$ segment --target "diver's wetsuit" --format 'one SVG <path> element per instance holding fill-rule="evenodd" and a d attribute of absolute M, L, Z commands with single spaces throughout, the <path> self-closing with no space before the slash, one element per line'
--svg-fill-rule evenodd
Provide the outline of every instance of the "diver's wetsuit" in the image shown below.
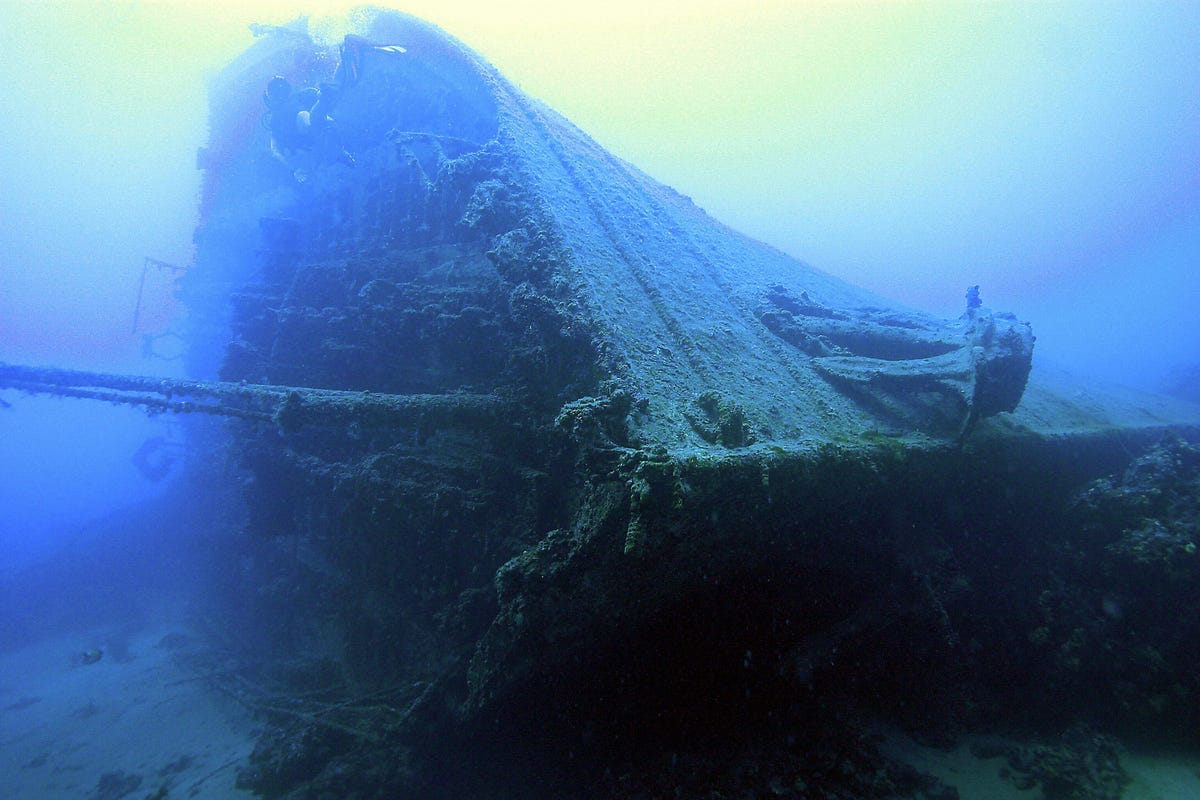
<path fill-rule="evenodd" d="M 327 83 L 318 88 L 310 87 L 297 91 L 290 91 L 285 98 L 269 92 L 264 98 L 270 112 L 269 123 L 273 143 L 280 151 L 308 150 L 318 144 L 320 136 L 327 131 L 332 122 L 329 115 L 340 96 L 342 90 L 335 84 Z"/>
<path fill-rule="evenodd" d="M 370 51 L 385 53 L 404 53 L 406 48 L 393 45 L 375 46 L 361 36 L 347 35 L 340 47 L 340 59 L 332 82 L 323 82 L 320 86 L 294 91 L 285 78 L 278 76 L 269 83 L 263 98 L 269 110 L 272 151 L 277 158 L 287 164 L 286 153 L 326 147 L 337 160 L 353 165 L 354 159 L 344 148 L 330 140 L 333 119 L 329 116 L 345 89 L 354 86 L 360 78 L 363 53 Z"/>

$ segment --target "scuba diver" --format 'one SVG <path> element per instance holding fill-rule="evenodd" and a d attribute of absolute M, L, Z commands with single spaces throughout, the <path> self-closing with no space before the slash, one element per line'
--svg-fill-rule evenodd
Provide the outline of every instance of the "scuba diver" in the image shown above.
<path fill-rule="evenodd" d="M 303 169 L 294 167 L 290 160 L 298 153 L 308 152 L 323 160 L 332 160 L 354 167 L 354 158 L 336 139 L 330 114 L 345 91 L 357 84 L 361 73 L 363 57 L 367 52 L 397 54 L 406 52 L 406 48 L 395 45 L 374 45 L 362 37 L 348 33 L 339 48 L 339 62 L 331 82 L 321 82 L 319 86 L 295 90 L 285 77 L 276 75 L 269 81 L 263 96 L 268 110 L 268 124 L 271 134 L 270 149 L 273 156 L 290 169 L 298 182 L 304 182 L 308 176 Z"/>

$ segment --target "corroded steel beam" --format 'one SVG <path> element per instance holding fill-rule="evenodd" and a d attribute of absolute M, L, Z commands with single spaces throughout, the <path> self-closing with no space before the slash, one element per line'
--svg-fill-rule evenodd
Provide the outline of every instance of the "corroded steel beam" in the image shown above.
<path fill-rule="evenodd" d="M 508 405 L 495 395 L 461 393 L 441 394 L 394 394 L 276 385 L 192 380 L 70 370 L 51 367 L 0 363 L 0 387 L 35 393 L 142 406 L 152 412 L 200 413 L 274 423 L 288 431 L 308 424 L 354 423 L 370 427 L 428 423 L 452 423 L 467 424 L 495 420 L 503 414 Z"/>

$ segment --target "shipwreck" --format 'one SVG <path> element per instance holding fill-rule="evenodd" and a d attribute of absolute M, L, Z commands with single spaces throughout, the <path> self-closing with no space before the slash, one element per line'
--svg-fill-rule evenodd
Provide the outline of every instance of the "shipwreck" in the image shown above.
<path fill-rule="evenodd" d="M 315 159 L 300 175 L 271 156 L 261 94 L 273 75 L 314 86 L 332 75 L 337 49 L 313 41 L 302 22 L 264 34 L 214 81 L 195 263 L 182 280 L 194 373 L 220 380 L 171 382 L 5 367 L 4 385 L 232 416 L 224 445 L 240 465 L 246 514 L 239 600 L 225 609 L 279 665 L 278 685 L 295 687 L 295 704 L 276 709 L 242 783 L 264 796 L 833 797 L 950 796 L 948 787 L 884 754 L 866 733 L 880 719 L 939 741 L 970 731 L 1019 728 L 1079 738 L 1079 723 L 1117 735 L 1154 728 L 1186 738 L 1197 728 L 1200 585 L 1192 544 L 1195 502 L 1164 488 L 1133 512 L 1104 516 L 1167 459 L 1177 487 L 1196 480 L 1199 409 L 1182 401 L 1085 385 L 1034 368 L 1031 325 L 967 298 L 962 316 L 948 321 L 902 308 L 725 227 L 688 199 L 609 153 L 555 111 L 525 95 L 465 45 L 416 18 L 381 11 L 363 16 L 366 39 L 404 45 L 402 57 L 365 52 L 360 80 L 337 101 L 336 133 L 355 163 Z M 1131 539 L 1150 518 L 1162 527 L 1150 556 Z M 1178 625 L 1131 623 L 1155 618 L 1170 591 Z"/>

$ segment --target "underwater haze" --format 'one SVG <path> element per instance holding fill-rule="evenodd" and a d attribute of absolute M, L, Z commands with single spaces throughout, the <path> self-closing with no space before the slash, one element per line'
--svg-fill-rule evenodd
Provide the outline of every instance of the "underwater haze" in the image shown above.
<path fill-rule="evenodd" d="M 529 93 L 561 111 L 613 152 L 682 192 L 721 221 L 848 281 L 910 306 L 953 318 L 962 311 L 965 288 L 978 283 L 985 305 L 1016 312 L 1038 335 L 1036 360 L 1100 379 L 1155 389 L 1176 369 L 1200 361 L 1200 327 L 1193 305 L 1200 292 L 1200 36 L 1200 6 L 1186 2 L 1010 4 L 711 2 L 620 2 L 591 6 L 555 3 L 409 3 L 404 6 L 468 42 Z M 250 22 L 285 23 L 301 13 L 299 4 L 103 3 L 8 4 L 0 41 L 7 110 L 0 123 L 7 143 L 0 166 L 0 360 L 148 374 L 177 374 L 172 272 L 147 266 L 147 258 L 187 267 L 200 187 L 194 156 L 207 134 L 206 79 L 251 42 Z M 66 465 L 21 455 L 36 445 L 19 433 L 4 437 L 4 463 L 25 477 L 0 486 L 5 541 L 44 537 L 48 519 L 78 519 L 133 498 L 142 487 L 128 469 L 128 453 L 156 424 L 103 408 L 25 400 L 1 420 L 9 427 L 33 431 L 49 413 L 81 428 Z M 98 425 L 126 433 L 120 446 L 107 447 L 81 431 Z M 344 12 L 350 3 L 309 4 L 312 13 Z M 323 32 L 333 41 L 341 28 L 332 15 Z M 30 482 L 58 488 L 30 493 Z"/>
<path fill-rule="evenodd" d="M 1034 4 L 618 2 L 591 7 L 527 1 L 500 8 L 474 2 L 408 3 L 402 6 L 469 43 L 526 91 L 556 108 L 613 152 L 687 195 L 720 220 L 852 283 L 917 308 L 955 317 L 967 286 L 979 283 L 985 303 L 1033 322 L 1040 356 L 1111 379 L 1152 387 L 1172 365 L 1196 360 L 1198 333 L 1187 305 L 1200 291 L 1200 80 L 1194 45 L 1200 38 L 1200 8 L 1185 2 Z M 303 12 L 344 11 L 350 3 L 215 4 L 151 3 L 10 4 L 1 36 L 9 108 L 3 122 L 10 146 L 2 163 L 3 269 L 0 273 L 0 334 L 9 358 L 93 365 L 138 356 L 127 331 L 143 256 L 186 265 L 199 178 L 192 157 L 206 136 L 206 78 L 251 41 L 250 22 L 283 23 Z M 331 21 L 324 31 L 334 41 L 340 26 Z"/>
<path fill-rule="evenodd" d="M 976 285 L 987 308 L 1011 312 L 1037 336 L 1032 369 L 1062 368 L 1089 382 L 1200 397 L 1200 3 L 975 3 L 613 0 L 609 2 L 415 0 L 380 4 L 426 19 L 476 51 L 521 90 L 559 112 L 609 152 L 685 196 L 718 221 L 852 285 L 942 319 L 960 318 Z M 281 546 L 287 521 L 309 499 L 282 469 L 279 487 L 261 482 L 275 465 L 246 442 L 240 465 L 223 448 L 224 422 L 0 387 L 0 792 L 20 793 L 57 747 L 74 747 L 88 766 L 56 779 L 56 797 L 184 796 L 179 776 L 187 776 L 195 797 L 234 797 L 234 765 L 246 762 L 260 728 L 248 711 L 219 708 L 195 676 L 234 673 L 227 662 L 200 654 L 198 624 L 184 632 L 176 623 L 204 594 L 274 612 L 303 584 L 282 579 L 257 595 L 239 583 L 265 562 L 323 577 L 371 563 L 332 564 L 311 545 L 328 520 L 313 512 L 306 543 Z M 210 142 L 210 86 L 264 31 L 311 13 L 310 33 L 332 48 L 364 17 L 348 2 L 140 2 L 5 3 L 0 11 L 0 75 L 5 76 L 0 149 L 0 363 L 215 382 L 220 352 L 189 352 L 189 310 L 176 293 L 196 257 L 205 151 Z M 160 773 L 148 782 L 113 768 L 140 728 L 187 714 L 190 740 L 144 754 Z M 567 530 L 540 485 L 560 478 L 542 465 L 486 478 L 543 500 L 509 514 L 557 520 L 534 532 Z M 225 540 L 258 523 L 266 533 L 237 559 L 222 551 Z M 463 599 L 454 612 L 472 620 L 496 610 L 447 578 Z M 937 519 L 968 531 L 970 491 Z M 244 520 L 243 496 L 275 497 L 261 517 Z M 710 423 L 723 443 L 729 410 L 712 399 Z M 330 579 L 316 599 L 335 608 L 345 585 Z M 1106 595 L 1101 613 L 1116 626 L 1125 611 Z M 446 554 L 428 549 L 468 573 L 472 555 Z M 1154 461 L 1129 482 L 1142 487 L 1161 465 Z M 394 618 L 363 601 L 362 619 Z M 442 481 L 441 463 L 412 483 Z M 47 675 L 43 689 L 24 690 L 29 675 Z M 495 567 L 470 576 L 490 588 Z M 355 448 L 373 440 L 350 426 Z M 489 557 L 514 544 L 498 535 Z M 766 468 L 748 484 L 767 491 Z M 230 641 L 260 632 L 222 630 Z M 189 458 L 199 483 L 184 480 Z"/>

